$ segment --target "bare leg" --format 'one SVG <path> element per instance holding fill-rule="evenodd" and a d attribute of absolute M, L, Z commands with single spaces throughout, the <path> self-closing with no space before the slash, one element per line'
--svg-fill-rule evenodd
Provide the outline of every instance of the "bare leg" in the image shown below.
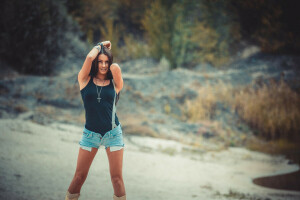
<path fill-rule="evenodd" d="M 89 169 L 94 158 L 98 150 L 97 148 L 92 148 L 92 151 L 90 152 L 81 148 L 79 148 L 79 152 L 77 161 L 77 165 L 76 169 L 75 174 L 71 183 L 68 189 L 69 193 L 73 194 L 75 193 L 79 193 L 84 182 L 85 181 L 88 174 Z"/>
<path fill-rule="evenodd" d="M 114 191 L 114 194 L 118 197 L 124 196 L 126 194 L 125 192 L 125 188 L 123 180 L 122 171 L 123 158 L 123 154 L 124 148 L 121 148 L 123 149 L 111 152 L 109 146 L 106 150 L 109 162 L 109 164 L 111 179 Z"/>

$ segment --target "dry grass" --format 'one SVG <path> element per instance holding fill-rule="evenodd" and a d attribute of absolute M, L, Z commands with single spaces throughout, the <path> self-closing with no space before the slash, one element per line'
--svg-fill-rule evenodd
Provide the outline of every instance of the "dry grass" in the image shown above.
<path fill-rule="evenodd" d="M 272 79 L 266 84 L 263 83 L 259 84 L 254 83 L 243 88 L 239 88 L 233 89 L 232 85 L 227 85 L 220 82 L 215 85 L 202 86 L 198 92 L 198 97 L 194 100 L 187 100 L 182 108 L 185 119 L 194 122 L 198 122 L 204 120 L 210 120 L 216 112 L 216 107 L 217 103 L 222 103 L 231 108 L 231 112 L 236 112 L 244 122 L 248 124 L 252 129 L 256 131 L 258 135 L 268 139 L 274 139 L 285 138 L 292 139 L 296 138 L 299 139 L 300 127 L 298 124 L 300 121 L 300 94 L 294 91 L 283 81 L 276 82 Z"/>
<path fill-rule="evenodd" d="M 35 108 L 35 111 L 49 117 L 55 115 L 58 109 L 56 107 L 48 105 L 44 105 L 46 106 L 39 106 Z"/>
<path fill-rule="evenodd" d="M 158 137 L 158 134 L 152 129 L 148 126 L 144 125 L 124 125 L 123 128 L 125 133 L 131 135 L 147 136 L 154 137 Z"/>
<path fill-rule="evenodd" d="M 215 193 L 215 195 L 220 197 L 222 196 L 226 198 L 233 199 L 241 199 L 256 200 L 261 200 L 261 198 L 253 196 L 252 196 L 248 194 L 241 193 L 234 190 L 230 189 L 228 193 L 226 194 L 221 194 L 218 192 Z"/>
<path fill-rule="evenodd" d="M 166 114 L 170 114 L 171 112 L 171 108 L 170 104 L 166 103 L 164 106 L 164 111 Z"/>
<path fill-rule="evenodd" d="M 130 34 L 126 34 L 128 35 L 124 35 L 124 41 L 125 45 L 119 48 L 121 48 L 122 55 L 118 55 L 121 56 L 121 60 L 136 59 L 138 59 L 144 57 L 148 57 L 149 55 L 149 47 L 144 41 L 140 40 L 139 40 L 132 35 Z"/>
<path fill-rule="evenodd" d="M 207 120 L 211 119 L 214 114 L 215 116 L 215 112 L 216 104 L 219 102 L 227 102 L 231 100 L 230 90 L 231 92 L 232 90 L 232 86 L 219 82 L 219 83 L 215 85 L 211 85 L 203 86 L 198 89 L 198 97 L 194 100 L 187 100 L 182 108 L 182 113 L 183 111 L 184 115 L 189 121 L 196 122 L 200 120 Z"/>
<path fill-rule="evenodd" d="M 248 140 L 247 139 L 246 147 L 251 150 L 258 151 L 270 154 L 279 155 L 277 154 L 282 154 L 286 155 L 288 159 L 292 160 L 296 163 L 300 164 L 300 151 L 299 146 L 300 148 L 300 142 L 298 141 L 290 141 L 285 139 L 281 139 L 268 141 L 263 140 L 254 137 Z"/>
<path fill-rule="evenodd" d="M 293 139 L 299 137 L 300 127 L 298 124 L 300 121 L 300 95 L 294 91 L 282 80 L 277 83 L 273 80 L 270 80 L 268 85 L 263 83 L 261 86 L 253 85 L 255 87 L 249 86 L 239 91 L 234 94 L 235 98 L 233 104 L 235 109 L 244 121 L 253 128 L 258 130 L 258 135 L 264 136 L 265 138 L 272 139 L 286 138 Z"/>
<path fill-rule="evenodd" d="M 133 92 L 132 93 L 132 97 L 136 103 L 137 102 L 139 101 L 137 100 L 143 100 L 143 96 L 141 92 L 139 91 L 135 91 Z"/>
<path fill-rule="evenodd" d="M 62 121 L 75 122 L 75 123 L 84 125 L 85 123 L 85 112 L 83 109 L 78 115 L 74 115 L 73 113 L 66 111 L 68 112 L 60 113 L 60 114 L 55 116 L 55 119 L 59 121 Z"/>
<path fill-rule="evenodd" d="M 171 156 L 173 156 L 177 153 L 178 153 L 176 149 L 177 148 L 172 147 L 160 148 L 162 147 L 159 148 L 160 152 L 167 154 Z"/>
<path fill-rule="evenodd" d="M 122 127 L 123 129 L 125 134 L 133 135 L 146 136 L 155 137 L 159 137 L 159 135 L 148 125 L 147 124 L 147 119 L 145 116 L 141 115 L 128 115 L 124 116 L 120 115 L 119 118 L 122 119 Z"/>
<path fill-rule="evenodd" d="M 40 91 L 34 91 L 33 93 L 32 91 L 32 96 L 36 97 L 34 98 L 37 99 L 38 101 L 41 100 L 42 100 L 46 98 L 45 94 Z"/>
<path fill-rule="evenodd" d="M 18 104 L 14 106 L 14 110 L 19 113 L 21 113 L 29 111 L 29 108 L 22 104 Z"/>
<path fill-rule="evenodd" d="M 80 98 L 80 93 L 79 86 L 78 84 L 74 85 L 68 85 L 70 84 L 66 85 L 65 90 L 65 98 L 70 100 L 74 100 L 78 98 Z"/>
<path fill-rule="evenodd" d="M 84 125 L 85 121 L 85 111 L 83 110 L 79 113 L 78 114 L 71 111 L 58 108 L 54 106 L 48 105 L 45 105 L 41 106 L 36 106 L 34 110 L 37 115 L 38 116 L 43 117 L 57 121 L 63 122 L 67 122 L 80 124 Z"/>
<path fill-rule="evenodd" d="M 133 91 L 133 90 L 132 86 L 125 84 L 123 88 L 124 92 L 127 91 Z"/>
<path fill-rule="evenodd" d="M 131 97 L 135 103 L 140 105 L 142 100 L 142 102 L 149 102 L 153 101 L 154 97 L 155 96 L 149 96 L 151 95 L 146 96 L 141 93 L 143 92 L 137 91 L 132 91 Z"/>

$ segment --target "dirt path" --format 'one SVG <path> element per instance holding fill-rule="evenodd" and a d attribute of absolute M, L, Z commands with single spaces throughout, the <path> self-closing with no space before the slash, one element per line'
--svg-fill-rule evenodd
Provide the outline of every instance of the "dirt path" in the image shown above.
<path fill-rule="evenodd" d="M 232 148 L 219 152 L 196 153 L 189 147 L 173 141 L 151 138 L 125 135 L 125 148 L 123 173 L 128 200 L 164 200 L 227 199 L 300 199 L 300 192 L 268 189 L 254 185 L 251 180 L 257 176 L 294 171 L 298 169 L 298 165 L 288 165 L 288 161 L 281 157 L 274 157 L 240 148 Z M 82 128 L 71 125 L 55 124 L 44 126 L 19 119 L 0 119 L 0 200 L 22 200 L 47 199 L 52 200 L 64 199 L 65 193 L 74 174 Z M 110 180 L 107 157 L 102 147 L 98 152 L 92 165 L 87 179 L 81 191 L 82 199 L 90 200 L 95 199 L 112 199 L 113 190 Z"/>

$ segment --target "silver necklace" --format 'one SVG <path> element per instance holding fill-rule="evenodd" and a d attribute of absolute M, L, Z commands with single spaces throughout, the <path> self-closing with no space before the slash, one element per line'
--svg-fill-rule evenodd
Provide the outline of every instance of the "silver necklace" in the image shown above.
<path fill-rule="evenodd" d="M 97 96 L 98 103 L 100 103 L 101 97 L 100 97 L 102 89 L 103 86 L 101 86 L 100 92 L 98 92 L 98 88 L 97 84 L 95 84 L 97 92 L 98 98 Z M 105 81 L 105 78 L 104 80 L 102 85 L 104 85 Z M 96 79 L 97 79 L 97 78 L 96 77 Z"/>

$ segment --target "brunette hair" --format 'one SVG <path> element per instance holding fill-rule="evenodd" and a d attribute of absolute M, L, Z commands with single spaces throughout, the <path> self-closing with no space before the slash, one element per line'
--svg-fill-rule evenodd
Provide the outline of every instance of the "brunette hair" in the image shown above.
<path fill-rule="evenodd" d="M 110 70 L 110 67 L 113 62 L 113 56 L 111 52 L 107 47 L 103 46 L 105 48 L 101 49 L 101 50 L 93 61 L 91 67 L 90 73 L 89 74 L 91 77 L 92 78 L 96 76 L 98 72 L 98 59 L 99 55 L 103 54 L 107 56 L 108 58 L 108 64 L 109 66 L 107 74 L 108 79 L 112 79 L 112 77 L 113 79 L 112 74 Z"/>

